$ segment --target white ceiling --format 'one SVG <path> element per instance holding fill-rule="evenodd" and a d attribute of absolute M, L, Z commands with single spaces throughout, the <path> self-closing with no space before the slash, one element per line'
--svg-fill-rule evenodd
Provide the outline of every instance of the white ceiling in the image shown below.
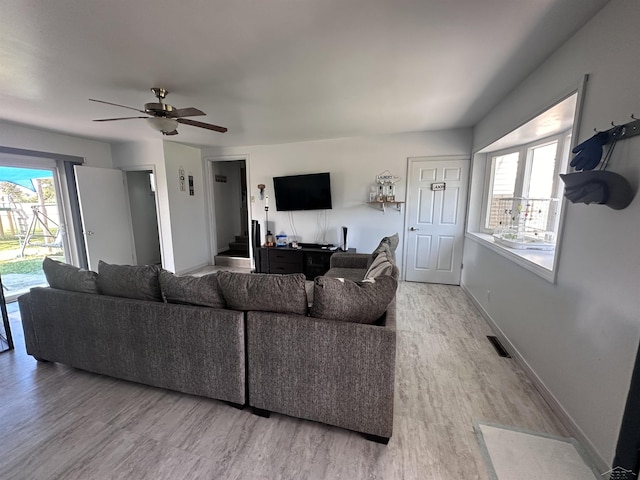
<path fill-rule="evenodd" d="M 188 0 L 62 0 L 50 1 L 24 0 L 3 3 L 0 22 L 0 120 L 106 141 L 151 139 L 161 137 L 142 120 L 96 123 L 91 119 L 129 116 L 133 111 L 87 101 L 94 98 L 139 108 L 155 99 L 148 88 L 158 85 L 172 91 L 166 101 L 178 108 L 195 106 L 208 114 L 194 119 L 227 127 L 230 132 L 221 134 L 181 124 L 173 140 L 201 146 L 269 144 L 384 133 L 447 129 L 474 125 L 490 108 L 604 6 L 607 0 Z"/>

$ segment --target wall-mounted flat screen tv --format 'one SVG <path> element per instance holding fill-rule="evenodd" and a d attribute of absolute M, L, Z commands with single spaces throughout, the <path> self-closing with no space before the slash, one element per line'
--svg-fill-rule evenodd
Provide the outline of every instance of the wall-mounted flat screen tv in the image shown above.
<path fill-rule="evenodd" d="M 312 210 L 327 209 L 332 209 L 330 181 L 330 173 L 323 173 L 275 177 L 273 178 L 276 207 L 278 211 Z"/>

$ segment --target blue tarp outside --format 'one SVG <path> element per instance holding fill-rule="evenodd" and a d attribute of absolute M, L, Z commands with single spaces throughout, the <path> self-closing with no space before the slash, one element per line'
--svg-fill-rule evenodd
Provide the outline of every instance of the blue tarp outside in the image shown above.
<path fill-rule="evenodd" d="M 34 179 L 52 178 L 52 172 L 49 170 L 42 170 L 27 168 L 10 167 L 0 166 L 0 181 L 10 182 L 35 192 L 36 191 L 33 181 Z"/>

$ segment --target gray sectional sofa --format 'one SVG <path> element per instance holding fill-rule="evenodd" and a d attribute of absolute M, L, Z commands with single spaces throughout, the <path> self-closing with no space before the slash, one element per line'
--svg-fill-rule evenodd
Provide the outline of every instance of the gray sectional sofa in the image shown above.
<path fill-rule="evenodd" d="M 51 288 L 35 288 L 19 298 L 27 352 L 38 360 L 63 363 L 81 369 L 123 379 L 253 407 L 255 413 L 266 415 L 275 412 L 362 432 L 374 440 L 386 443 L 392 434 L 396 336 L 395 327 L 395 294 L 399 271 L 384 248 L 375 255 L 334 254 L 331 269 L 325 276 L 314 279 L 314 304 L 308 309 L 304 274 L 276 275 L 221 272 L 201 277 L 178 276 L 154 266 L 138 267 L 100 263 L 98 274 L 47 259 L 43 266 Z"/>
<path fill-rule="evenodd" d="M 34 288 L 19 299 L 27 352 L 40 361 L 58 362 L 88 371 L 168 389 L 222 400 L 241 405 L 246 403 L 245 365 L 244 314 L 237 311 L 82 293 L 50 288 Z"/>
<path fill-rule="evenodd" d="M 393 414 L 396 344 L 396 315 L 395 292 L 398 270 L 395 265 L 389 266 L 389 271 L 384 280 L 394 279 L 387 287 L 395 293 L 390 300 L 381 315 L 374 311 L 375 322 L 341 321 L 332 315 L 331 310 L 342 319 L 350 314 L 346 311 L 360 312 L 367 308 L 374 308 L 375 299 L 368 299 L 360 305 L 355 304 L 359 295 L 348 292 L 339 278 L 355 282 L 364 280 L 372 255 L 337 253 L 331 257 L 331 269 L 323 276 L 315 279 L 312 315 L 302 317 L 276 313 L 247 312 L 247 333 L 249 404 L 261 415 L 272 411 L 300 418 L 308 419 L 365 433 L 371 439 L 381 443 L 387 443 L 393 432 Z M 318 311 L 318 301 L 327 302 L 327 297 L 337 304 Z"/>

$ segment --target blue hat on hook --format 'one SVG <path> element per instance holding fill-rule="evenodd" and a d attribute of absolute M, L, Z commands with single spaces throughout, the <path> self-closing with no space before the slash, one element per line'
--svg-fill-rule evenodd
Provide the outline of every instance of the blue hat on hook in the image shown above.
<path fill-rule="evenodd" d="M 620 210 L 625 208 L 630 204 L 634 197 L 634 193 L 628 181 L 622 176 L 616 173 L 604 170 L 591 170 L 565 174 L 559 174 L 565 185 L 565 192 L 564 196 L 573 203 L 582 203 L 589 204 L 593 203 L 606 205 L 613 209 Z"/>

